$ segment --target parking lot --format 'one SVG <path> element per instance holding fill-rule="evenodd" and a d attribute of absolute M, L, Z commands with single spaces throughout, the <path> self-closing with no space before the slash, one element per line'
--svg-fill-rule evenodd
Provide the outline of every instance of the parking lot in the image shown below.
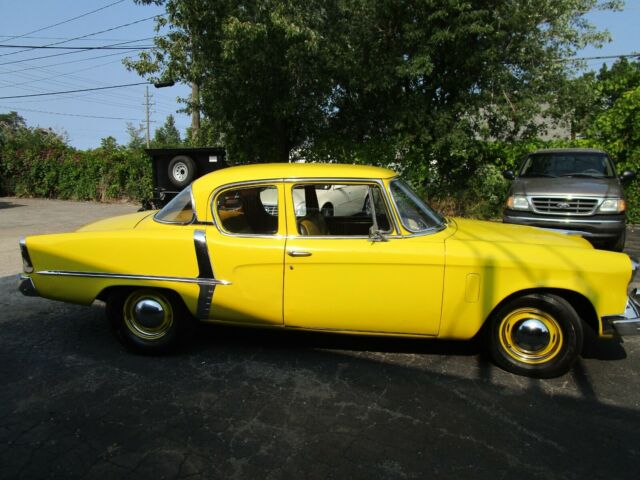
<path fill-rule="evenodd" d="M 547 381 L 514 376 L 497 368 L 485 359 L 477 342 L 458 343 L 251 330 L 204 326 L 191 344 L 170 357 L 145 357 L 126 353 L 109 332 L 102 306 L 83 307 L 23 296 L 18 292 L 15 275 L 21 268 L 17 243 L 19 236 L 36 232 L 69 230 L 94 219 L 137 210 L 135 205 L 97 205 L 84 203 L 0 198 L 0 478 L 274 478 L 493 478 L 637 478 L 640 474 L 640 337 L 619 343 L 588 338 L 584 355 L 569 375 Z M 628 251 L 640 255 L 640 235 L 629 229 Z"/>

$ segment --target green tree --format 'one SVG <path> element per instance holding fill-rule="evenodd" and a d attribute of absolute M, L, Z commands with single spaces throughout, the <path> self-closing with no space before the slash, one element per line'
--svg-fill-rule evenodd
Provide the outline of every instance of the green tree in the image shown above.
<path fill-rule="evenodd" d="M 172 115 L 168 115 L 163 126 L 155 130 L 153 142 L 152 141 L 154 147 L 179 147 L 182 143 L 180 134 L 175 124 L 175 120 Z"/>
<path fill-rule="evenodd" d="M 126 127 L 129 138 L 127 143 L 127 147 L 131 149 L 143 149 L 146 145 L 145 139 L 143 135 L 144 127 L 143 125 L 138 125 L 137 127 L 132 123 L 128 121 Z"/>
<path fill-rule="evenodd" d="M 516 138 L 534 135 L 537 127 L 533 119 L 566 74 L 567 65 L 559 61 L 589 43 L 599 43 L 607 38 L 587 23 L 583 15 L 595 8 L 614 8 L 621 2 L 592 0 L 491 1 L 481 0 L 260 0 L 252 3 L 235 0 L 137 0 L 141 3 L 165 4 L 167 15 L 158 19 L 158 29 L 167 34 L 155 38 L 156 48 L 127 65 L 152 80 L 169 79 L 200 85 L 201 97 L 190 102 L 188 108 L 199 107 L 223 138 L 232 156 L 238 161 L 285 161 L 297 155 L 315 159 L 400 164 L 420 178 L 430 169 L 443 176 L 458 172 L 467 176 L 478 166 L 474 151 L 479 137 Z"/>

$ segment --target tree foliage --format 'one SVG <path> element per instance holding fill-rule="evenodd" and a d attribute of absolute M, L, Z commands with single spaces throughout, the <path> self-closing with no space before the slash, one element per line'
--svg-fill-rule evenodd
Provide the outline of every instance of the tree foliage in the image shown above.
<path fill-rule="evenodd" d="M 163 125 L 155 130 L 153 142 L 152 143 L 154 148 L 165 147 L 179 147 L 182 143 L 179 131 L 176 126 L 173 115 L 168 115 Z"/>
<path fill-rule="evenodd" d="M 464 152 L 481 136 L 510 139 L 534 134 L 537 128 L 532 119 L 550 95 L 550 86 L 558 85 L 566 71 L 566 64 L 558 61 L 588 43 L 597 43 L 607 38 L 587 23 L 583 15 L 594 8 L 613 8 L 619 3 L 594 0 L 519 0 L 259 0 L 251 3 L 237 0 L 137 0 L 141 3 L 165 4 L 167 15 L 158 19 L 158 29 L 167 35 L 156 37 L 156 49 L 127 64 L 145 77 L 199 83 L 201 94 L 199 107 L 237 161 L 285 161 L 296 156 L 337 161 L 365 161 L 369 163 L 400 163 L 420 174 L 438 157 L 440 169 L 455 167 Z"/>

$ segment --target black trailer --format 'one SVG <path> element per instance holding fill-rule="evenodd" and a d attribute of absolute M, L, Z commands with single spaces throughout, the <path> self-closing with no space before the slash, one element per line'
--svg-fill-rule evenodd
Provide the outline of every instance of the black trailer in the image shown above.
<path fill-rule="evenodd" d="M 172 148 L 150 149 L 145 150 L 152 160 L 153 190 L 153 198 L 142 206 L 146 209 L 154 209 L 161 208 L 172 199 L 195 179 L 208 173 L 228 166 L 226 162 L 226 150 L 221 147 L 204 147 L 200 148 Z"/>

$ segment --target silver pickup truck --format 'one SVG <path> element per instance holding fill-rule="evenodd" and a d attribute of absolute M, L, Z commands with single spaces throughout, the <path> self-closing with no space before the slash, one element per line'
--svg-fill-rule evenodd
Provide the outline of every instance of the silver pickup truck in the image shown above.
<path fill-rule="evenodd" d="M 573 231 L 592 242 L 596 246 L 617 251 L 623 251 L 625 240 L 626 218 L 626 203 L 622 187 L 635 177 L 632 171 L 624 171 L 620 176 L 616 173 L 613 163 L 605 152 L 593 149 L 546 149 L 527 154 L 517 172 L 509 170 L 503 172 L 504 179 L 513 180 L 503 215 L 503 222 L 547 228 Z"/>

